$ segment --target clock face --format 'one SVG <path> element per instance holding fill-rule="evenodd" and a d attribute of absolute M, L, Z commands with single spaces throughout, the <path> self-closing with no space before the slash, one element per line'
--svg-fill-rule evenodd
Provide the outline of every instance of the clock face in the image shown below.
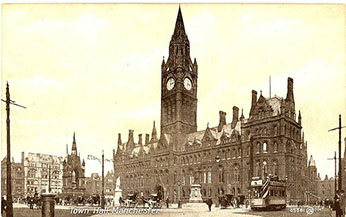
<path fill-rule="evenodd" d="M 175 84 L 175 82 L 174 78 L 170 78 L 167 82 L 167 88 L 168 90 L 172 90 Z"/>
<path fill-rule="evenodd" d="M 191 90 L 192 86 L 191 80 L 189 78 L 185 78 L 184 81 L 184 86 L 187 90 Z"/>

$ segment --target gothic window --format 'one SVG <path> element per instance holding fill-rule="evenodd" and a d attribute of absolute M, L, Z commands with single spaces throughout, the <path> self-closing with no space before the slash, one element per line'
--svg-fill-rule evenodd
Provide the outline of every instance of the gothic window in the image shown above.
<path fill-rule="evenodd" d="M 212 177 L 211 171 L 211 167 L 209 167 L 208 170 L 208 183 L 211 184 L 211 177 L 212 179 L 211 175 Z"/>
<path fill-rule="evenodd" d="M 219 167 L 219 175 L 218 173 L 219 177 L 218 175 L 219 179 L 219 183 L 223 183 L 224 181 L 224 168 L 223 167 Z"/>
<path fill-rule="evenodd" d="M 261 172 L 260 163 L 258 160 L 256 163 L 256 176 L 261 176 Z"/>
<path fill-rule="evenodd" d="M 176 183 L 177 179 L 176 181 L 177 176 L 177 172 L 175 170 L 173 178 L 173 183 L 176 184 Z"/>
<path fill-rule="evenodd" d="M 278 152 L 278 145 L 276 141 L 273 143 L 273 150 L 274 152 Z"/>
<path fill-rule="evenodd" d="M 260 148 L 260 144 L 261 143 L 257 142 L 257 152 L 255 153 L 260 153 L 261 147 Z"/>
<path fill-rule="evenodd" d="M 239 146 L 238 151 L 238 158 L 242 157 L 241 156 L 241 148 Z"/>
<path fill-rule="evenodd" d="M 265 141 L 263 144 L 263 152 L 267 152 L 267 143 Z"/>
<path fill-rule="evenodd" d="M 240 181 L 239 170 L 238 165 L 236 165 L 234 169 L 234 180 L 236 181 Z"/>
<path fill-rule="evenodd" d="M 263 131 L 263 135 L 266 135 L 267 133 L 267 128 L 263 128 L 262 133 Z"/>
<path fill-rule="evenodd" d="M 263 161 L 263 176 L 266 177 L 267 175 L 267 170 L 268 172 L 267 168 L 268 166 L 266 161 Z"/>
<path fill-rule="evenodd" d="M 183 169 L 182 174 L 182 185 L 185 185 L 185 171 Z"/>
<path fill-rule="evenodd" d="M 273 161 L 273 175 L 277 176 L 278 174 L 277 161 Z"/>
<path fill-rule="evenodd" d="M 203 183 L 206 184 L 207 182 L 207 173 L 205 169 L 204 168 L 203 175 Z"/>

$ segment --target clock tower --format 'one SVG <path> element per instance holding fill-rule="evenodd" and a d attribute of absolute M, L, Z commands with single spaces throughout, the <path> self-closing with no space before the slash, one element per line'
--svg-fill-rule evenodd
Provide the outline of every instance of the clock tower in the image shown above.
<path fill-rule="evenodd" d="M 176 136 L 191 133 L 197 131 L 197 88 L 198 68 L 196 58 L 192 63 L 190 56 L 190 46 L 188 38 L 185 31 L 183 19 L 180 7 L 179 8 L 175 28 L 169 46 L 169 56 L 167 62 L 162 61 L 161 70 L 161 133 L 171 134 L 175 137 Z"/>

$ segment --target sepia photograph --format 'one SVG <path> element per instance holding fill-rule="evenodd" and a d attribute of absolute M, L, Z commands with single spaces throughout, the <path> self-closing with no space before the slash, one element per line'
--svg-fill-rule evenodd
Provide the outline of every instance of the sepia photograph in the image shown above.
<path fill-rule="evenodd" d="M 2 3 L 1 11 L 1 216 L 13 217 L 132 216 L 183 216 L 304 217 L 345 217 L 346 211 L 346 4 L 321 4 L 153 3 L 30 3 Z"/>

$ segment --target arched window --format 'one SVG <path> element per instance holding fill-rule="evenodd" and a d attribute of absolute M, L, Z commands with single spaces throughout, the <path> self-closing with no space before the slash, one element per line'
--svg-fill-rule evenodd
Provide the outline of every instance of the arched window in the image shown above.
<path fill-rule="evenodd" d="M 256 163 L 256 176 L 261 176 L 261 172 L 260 163 L 258 160 Z"/>
<path fill-rule="evenodd" d="M 219 175 L 218 173 L 219 177 L 219 183 L 223 183 L 224 181 L 224 171 L 223 167 L 219 167 Z"/>
<path fill-rule="evenodd" d="M 258 141 L 257 146 L 257 153 L 260 153 L 260 149 L 261 151 L 260 147 L 260 143 Z"/>
<path fill-rule="evenodd" d="M 185 171 L 183 169 L 182 174 L 182 185 L 185 185 Z"/>
<path fill-rule="evenodd" d="M 273 175 L 277 176 L 278 175 L 277 170 L 278 172 L 277 165 L 277 161 L 273 161 Z"/>
<path fill-rule="evenodd" d="M 263 161 L 263 176 L 266 177 L 267 175 L 267 166 L 268 166 L 266 161 Z"/>
<path fill-rule="evenodd" d="M 267 143 L 265 141 L 263 144 L 263 152 L 267 152 Z"/>
<path fill-rule="evenodd" d="M 208 167 L 208 183 L 211 183 L 211 177 L 212 179 L 211 175 L 212 177 L 211 171 L 211 167 Z"/>
<path fill-rule="evenodd" d="M 278 152 L 278 145 L 276 141 L 273 143 L 273 152 Z"/>
<path fill-rule="evenodd" d="M 234 180 L 236 181 L 240 181 L 239 170 L 238 166 L 236 165 L 234 169 Z"/>

